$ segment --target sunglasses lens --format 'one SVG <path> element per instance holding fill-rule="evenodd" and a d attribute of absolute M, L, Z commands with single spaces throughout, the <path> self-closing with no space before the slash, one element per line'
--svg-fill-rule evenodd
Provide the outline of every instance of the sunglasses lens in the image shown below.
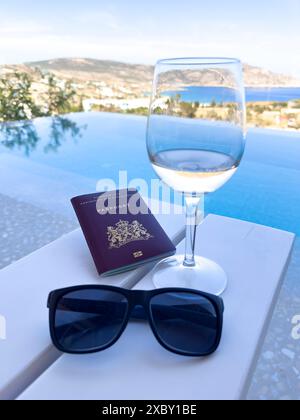
<path fill-rule="evenodd" d="M 218 338 L 219 325 L 217 312 L 214 306 L 208 299 L 197 294 L 181 292 L 173 292 L 159 294 L 152 298 L 150 305 L 153 324 L 160 339 L 169 350 L 192 356 L 199 356 L 208 354 L 215 350 Z"/>
<path fill-rule="evenodd" d="M 86 352 L 97 351 L 107 347 L 114 342 L 119 335 L 125 323 L 128 311 L 128 303 L 127 298 L 118 292 L 93 289 L 86 289 L 72 292 L 62 297 L 58 302 L 55 314 L 54 329 L 56 340 L 64 351 L 69 352 Z"/>

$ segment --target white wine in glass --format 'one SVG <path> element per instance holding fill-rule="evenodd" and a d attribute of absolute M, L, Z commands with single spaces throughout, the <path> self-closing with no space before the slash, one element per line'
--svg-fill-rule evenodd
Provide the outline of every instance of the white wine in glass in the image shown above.
<path fill-rule="evenodd" d="M 147 132 L 147 145 L 150 160 L 157 175 L 169 186 L 185 194 L 187 220 L 186 233 L 186 252 L 184 256 L 170 257 L 159 263 L 154 270 L 153 281 L 157 287 L 177 286 L 198 289 L 218 295 L 224 291 L 227 285 L 227 277 L 223 269 L 214 262 L 195 255 L 197 216 L 200 201 L 204 194 L 216 191 L 226 183 L 236 172 L 243 156 L 245 145 L 245 96 L 243 84 L 242 66 L 239 60 L 226 58 L 161 59 L 156 66 Z"/>

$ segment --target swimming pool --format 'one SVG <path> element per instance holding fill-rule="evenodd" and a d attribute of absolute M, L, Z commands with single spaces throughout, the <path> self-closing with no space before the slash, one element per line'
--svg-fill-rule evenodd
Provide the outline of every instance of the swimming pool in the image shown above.
<path fill-rule="evenodd" d="M 96 181 L 102 178 L 112 178 L 117 182 L 120 170 L 128 170 L 128 179 L 143 178 L 148 181 L 156 177 L 149 162 L 146 151 L 145 140 L 146 119 L 142 117 L 126 116 L 115 114 L 89 113 L 91 114 L 75 114 L 59 119 L 38 119 L 32 124 L 19 124 L 19 134 L 12 130 L 10 134 L 4 133 L 0 134 L 2 145 L 0 149 L 0 161 L 3 172 L 8 182 L 2 183 L 0 192 L 8 194 L 52 210 L 63 211 L 61 204 L 48 199 L 52 180 L 54 197 L 59 201 L 63 192 L 68 199 L 72 193 L 94 191 Z M 207 211 L 251 221 L 295 232 L 300 236 L 300 132 L 251 129 L 248 134 L 246 150 L 241 166 L 235 176 L 219 191 L 207 197 L 206 204 Z M 24 130 L 23 139 L 20 130 Z M 31 141 L 28 137 L 28 131 L 31 135 Z M 41 190 L 37 191 L 40 182 Z M 68 201 L 64 205 L 70 207 Z"/>
<path fill-rule="evenodd" d="M 1 208 L 3 212 L 1 229 L 2 235 L 2 249 L 6 250 L 4 265 L 28 253 L 65 232 L 74 229 L 76 222 L 69 201 L 71 196 L 95 191 L 96 181 L 102 178 L 112 178 L 117 182 L 120 170 L 128 170 L 128 179 L 143 178 L 149 181 L 156 177 L 148 160 L 145 143 L 146 118 L 100 113 L 82 113 L 62 117 L 38 119 L 33 122 L 2 125 L 0 129 L 0 168 L 1 172 L 0 193 Z M 248 134 L 246 151 L 241 165 L 235 176 L 219 191 L 207 197 L 205 211 L 250 221 L 294 232 L 300 237 L 300 132 L 251 129 Z M 296 245 L 293 259 L 264 349 L 250 395 L 254 398 L 275 398 L 300 395 L 300 345 L 290 337 L 290 320 L 296 313 L 300 313 L 300 238 Z M 17 243 L 23 249 L 18 253 L 14 252 Z M 10 261 L 8 253 L 16 253 Z"/>

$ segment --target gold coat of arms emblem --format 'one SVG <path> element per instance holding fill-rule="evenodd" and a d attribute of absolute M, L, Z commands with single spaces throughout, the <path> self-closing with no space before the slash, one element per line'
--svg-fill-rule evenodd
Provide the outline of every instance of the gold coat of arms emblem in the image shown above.
<path fill-rule="evenodd" d="M 109 246 L 110 249 L 117 249 L 122 247 L 132 242 L 141 241 L 146 241 L 153 237 L 147 230 L 143 225 L 136 220 L 131 223 L 127 222 L 129 221 L 120 220 L 116 225 L 107 227 L 107 234 Z"/>

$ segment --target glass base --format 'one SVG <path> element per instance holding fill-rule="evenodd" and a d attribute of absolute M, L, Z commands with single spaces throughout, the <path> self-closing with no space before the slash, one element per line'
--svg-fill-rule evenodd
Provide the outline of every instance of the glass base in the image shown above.
<path fill-rule="evenodd" d="M 216 263 L 208 259 L 201 257 L 195 257 L 196 264 L 193 267 L 183 266 L 184 256 L 172 256 L 158 263 L 154 269 L 152 279 L 156 288 L 178 287 L 194 289 L 219 296 L 227 289 L 227 276 L 223 269 Z"/>

